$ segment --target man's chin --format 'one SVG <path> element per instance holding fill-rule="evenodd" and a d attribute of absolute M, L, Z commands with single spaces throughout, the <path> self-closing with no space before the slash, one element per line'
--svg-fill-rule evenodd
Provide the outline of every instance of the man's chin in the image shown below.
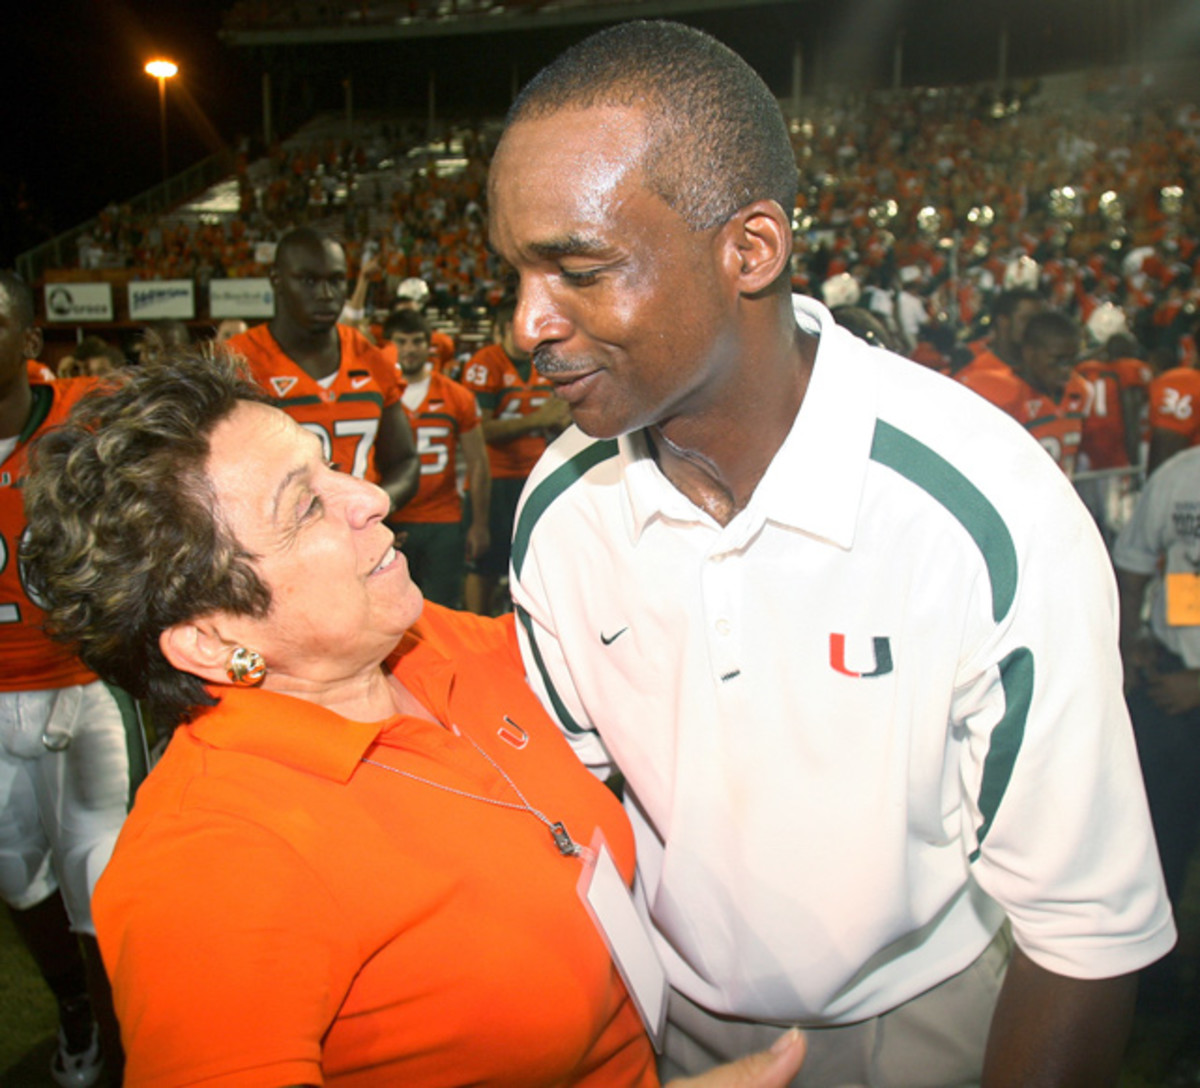
<path fill-rule="evenodd" d="M 639 427 L 626 425 L 625 421 L 605 416 L 597 412 L 589 412 L 585 405 L 570 407 L 572 423 L 590 438 L 601 440 L 614 439 Z"/>

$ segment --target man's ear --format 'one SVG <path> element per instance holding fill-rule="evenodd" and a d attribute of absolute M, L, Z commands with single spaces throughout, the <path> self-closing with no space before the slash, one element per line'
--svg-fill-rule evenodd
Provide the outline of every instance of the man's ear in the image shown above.
<path fill-rule="evenodd" d="M 226 636 L 220 616 L 204 616 L 169 627 L 160 634 L 159 641 L 162 654 L 175 669 L 192 674 L 210 682 L 228 683 L 227 669 L 232 652 L 238 644 L 234 639 Z"/>
<path fill-rule="evenodd" d="M 754 295 L 770 287 L 787 270 L 793 247 L 791 222 L 778 203 L 771 200 L 758 200 L 741 208 L 725 223 L 720 232 L 722 241 L 726 247 L 727 267 L 736 278 L 739 292 L 744 295 Z"/>
<path fill-rule="evenodd" d="M 37 359 L 41 352 L 44 344 L 43 334 L 40 328 L 32 325 L 24 331 L 24 350 L 26 359 Z"/>

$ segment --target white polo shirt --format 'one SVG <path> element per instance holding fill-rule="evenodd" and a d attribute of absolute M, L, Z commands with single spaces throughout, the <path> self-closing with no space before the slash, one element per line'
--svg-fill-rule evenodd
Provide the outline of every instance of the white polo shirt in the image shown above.
<path fill-rule="evenodd" d="M 1167 648 L 1182 658 L 1188 668 L 1200 668 L 1200 625 L 1172 626 L 1167 622 L 1166 591 L 1163 574 L 1200 574 L 1200 447 L 1194 447 L 1171 457 L 1150 476 L 1130 520 L 1123 528 L 1114 544 L 1113 559 L 1119 569 L 1153 577 L 1150 586 L 1150 621 L 1153 634 Z M 1160 574 L 1159 561 L 1165 558 L 1164 569 Z"/>
<path fill-rule="evenodd" d="M 627 806 L 638 833 L 640 882 L 672 984 L 711 1011 L 780 1022 L 840 1023 L 883 1013 L 969 965 L 1008 914 L 1022 950 L 1048 970 L 1085 979 L 1135 971 L 1165 953 L 1175 940 L 1122 695 L 1113 576 L 1103 543 L 1064 475 L 1018 424 L 960 385 L 851 337 L 816 301 L 796 300 L 798 320 L 821 337 L 813 375 L 795 424 L 746 507 L 724 528 L 690 503 L 658 470 L 641 435 L 594 442 L 572 428 L 543 456 L 524 492 L 514 541 L 512 586 L 531 683 L 589 763 L 613 760 L 627 776 Z"/>

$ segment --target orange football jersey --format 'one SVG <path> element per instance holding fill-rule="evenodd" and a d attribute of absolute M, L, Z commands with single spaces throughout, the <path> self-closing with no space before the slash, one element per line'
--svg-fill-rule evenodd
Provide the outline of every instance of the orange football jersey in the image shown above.
<path fill-rule="evenodd" d="M 1035 437 L 1068 475 L 1073 473 L 1081 439 L 1082 425 L 1088 397 L 1088 386 L 1078 374 L 1071 373 L 1059 403 L 1037 390 L 1004 364 L 959 377 L 962 383 L 1013 417 Z"/>
<path fill-rule="evenodd" d="M 1168 430 L 1182 435 L 1188 439 L 1191 446 L 1200 445 L 1200 370 L 1186 367 L 1177 367 L 1164 372 L 1154 379 L 1149 386 L 1149 425 L 1151 429 Z"/>
<path fill-rule="evenodd" d="M 82 378 L 32 383 L 33 403 L 31 414 L 12 452 L 0 465 L 0 650 L 5 664 L 0 673 L 0 691 L 42 690 L 89 683 L 97 678 L 71 650 L 51 640 L 43 630 L 45 615 L 26 589 L 18 557 L 18 547 L 26 526 L 21 485 L 29 442 L 39 433 L 63 422 L 72 406 L 98 383 L 93 378 Z"/>
<path fill-rule="evenodd" d="M 417 494 L 394 517 L 399 522 L 451 523 L 460 521 L 462 515 L 461 502 L 457 488 L 457 446 L 459 435 L 473 430 L 480 422 L 478 405 L 470 391 L 437 371 L 432 371 L 425 398 L 415 411 L 407 411 L 420 461 L 420 476 Z"/>
<path fill-rule="evenodd" d="M 328 389 L 319 383 L 284 353 L 265 323 L 228 340 L 228 350 L 245 358 L 256 381 L 274 398 L 274 404 L 320 438 L 327 458 L 355 476 L 377 482 L 380 478 L 375 466 L 374 444 L 383 410 L 399 400 L 405 385 L 368 339 L 345 325 L 336 326 L 341 346 L 341 365 Z"/>
<path fill-rule="evenodd" d="M 1131 357 L 1112 361 L 1089 360 L 1079 364 L 1074 371 L 1087 383 L 1089 391 L 1079 451 L 1087 457 L 1088 466 L 1093 469 L 1126 467 L 1130 464 L 1126 444 L 1126 427 L 1122 394 L 1127 389 L 1148 386 L 1152 372 L 1145 362 Z M 1140 426 L 1140 421 L 1134 421 L 1134 426 Z"/>
<path fill-rule="evenodd" d="M 475 353 L 465 366 L 462 383 L 474 393 L 481 410 L 492 410 L 494 419 L 509 419 L 531 414 L 552 396 L 553 386 L 530 365 L 529 378 L 525 380 L 499 344 L 491 344 Z M 531 432 L 504 443 L 487 445 L 492 478 L 523 478 L 527 476 L 547 446 L 547 437 L 538 432 Z"/>

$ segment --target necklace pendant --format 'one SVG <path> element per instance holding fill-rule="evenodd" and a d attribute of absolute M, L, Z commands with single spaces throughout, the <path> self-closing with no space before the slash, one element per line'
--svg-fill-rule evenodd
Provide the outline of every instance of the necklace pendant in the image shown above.
<path fill-rule="evenodd" d="M 556 845 L 563 856 L 572 857 L 580 854 L 581 848 L 573 842 L 563 822 L 556 822 L 550 825 L 550 830 Z"/>

